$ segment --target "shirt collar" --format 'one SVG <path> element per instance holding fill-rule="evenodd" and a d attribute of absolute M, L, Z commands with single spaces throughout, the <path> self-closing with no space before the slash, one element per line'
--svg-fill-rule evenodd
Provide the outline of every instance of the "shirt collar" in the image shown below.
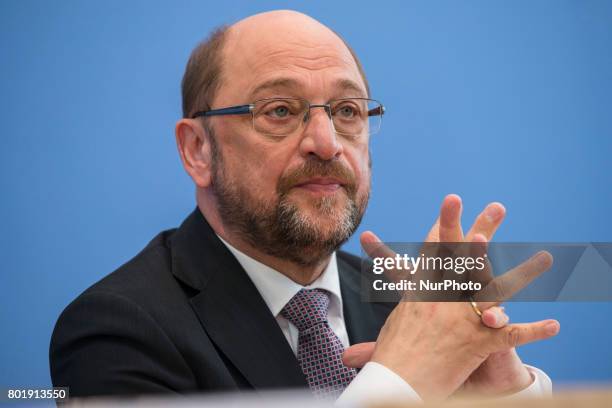
<path fill-rule="evenodd" d="M 285 275 L 270 267 L 252 258 L 234 247 L 220 237 L 219 238 L 237 259 L 252 281 L 261 295 L 274 317 L 279 315 L 282 310 L 292 297 L 296 295 L 301 289 L 322 289 L 327 291 L 331 294 L 330 301 L 337 304 L 340 315 L 342 315 L 342 302 L 336 256 L 334 251 L 327 266 L 318 278 L 309 285 L 303 286 L 293 281 Z"/>

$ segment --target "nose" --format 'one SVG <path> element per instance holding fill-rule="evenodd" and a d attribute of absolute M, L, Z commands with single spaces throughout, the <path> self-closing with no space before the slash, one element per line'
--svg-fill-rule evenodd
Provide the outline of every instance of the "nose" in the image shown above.
<path fill-rule="evenodd" d="M 303 156 L 315 155 L 324 160 L 331 160 L 338 157 L 342 154 L 343 148 L 337 137 L 331 120 L 327 110 L 321 106 L 312 106 L 310 111 L 306 113 L 302 140 L 300 143 L 300 151 Z"/>

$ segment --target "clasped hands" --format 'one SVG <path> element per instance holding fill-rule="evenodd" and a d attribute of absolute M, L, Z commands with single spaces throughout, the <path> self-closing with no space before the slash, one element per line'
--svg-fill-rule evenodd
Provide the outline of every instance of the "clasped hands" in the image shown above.
<path fill-rule="evenodd" d="M 344 352 L 343 361 L 347 366 L 359 368 L 371 360 L 383 365 L 400 376 L 425 400 L 440 400 L 463 392 L 485 396 L 495 396 L 512 394 L 528 387 L 534 380 L 516 353 L 515 347 L 554 336 L 558 333 L 560 326 L 556 320 L 546 320 L 530 323 L 508 324 L 509 318 L 500 305 L 502 297 L 491 296 L 491 291 L 508 298 L 552 266 L 552 256 L 546 252 L 540 252 L 519 266 L 494 279 L 489 279 L 483 293 L 489 293 L 481 302 L 476 298 L 478 307 L 482 312 L 482 316 L 478 316 L 467 302 L 422 302 L 410 300 L 400 302 L 389 316 L 375 342 L 358 344 L 350 347 Z M 461 199 L 455 195 L 449 195 L 443 201 L 439 217 L 427 236 L 425 242 L 472 243 L 477 248 L 484 248 L 491 239 L 505 217 L 505 208 L 499 203 L 490 203 L 477 218 L 468 233 L 464 236 L 461 225 Z M 382 250 L 388 257 L 394 254 L 371 232 L 364 232 L 361 236 L 361 245 L 371 257 L 380 256 Z"/>

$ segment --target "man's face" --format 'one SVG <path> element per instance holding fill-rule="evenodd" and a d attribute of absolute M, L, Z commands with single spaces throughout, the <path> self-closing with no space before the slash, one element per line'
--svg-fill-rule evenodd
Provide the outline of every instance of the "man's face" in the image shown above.
<path fill-rule="evenodd" d="M 367 134 L 352 138 L 335 134 L 324 109 L 314 108 L 307 123 L 299 130 L 283 138 L 276 138 L 260 134 L 253 129 L 251 116 L 214 117 L 207 125 L 213 146 L 213 189 L 217 197 L 219 214 L 227 229 L 233 230 L 255 247 L 268 254 L 304 265 L 315 264 L 336 249 L 355 231 L 365 210 L 370 190 L 370 172 Z M 286 25 L 289 21 L 275 21 L 261 29 L 248 25 L 248 19 L 245 28 L 239 24 L 233 29 L 224 49 L 224 56 L 222 85 L 214 101 L 213 108 L 249 103 L 259 99 L 275 97 L 299 97 L 316 104 L 324 104 L 333 99 L 348 97 L 367 97 L 364 83 L 352 57 L 340 39 L 323 27 L 313 23 L 291 30 L 281 27 L 274 30 L 272 24 Z"/>

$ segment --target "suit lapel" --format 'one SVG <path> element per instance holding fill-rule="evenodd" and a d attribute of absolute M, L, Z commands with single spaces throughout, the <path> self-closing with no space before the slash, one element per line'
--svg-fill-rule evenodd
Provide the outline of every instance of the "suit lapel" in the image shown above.
<path fill-rule="evenodd" d="M 297 361 L 278 324 L 251 280 L 236 259 L 215 234 L 197 207 L 171 238 L 173 274 L 180 280 L 194 289 L 196 294 L 189 300 L 203 327 L 211 339 L 254 388 L 299 387 L 306 387 L 307 383 Z"/>

